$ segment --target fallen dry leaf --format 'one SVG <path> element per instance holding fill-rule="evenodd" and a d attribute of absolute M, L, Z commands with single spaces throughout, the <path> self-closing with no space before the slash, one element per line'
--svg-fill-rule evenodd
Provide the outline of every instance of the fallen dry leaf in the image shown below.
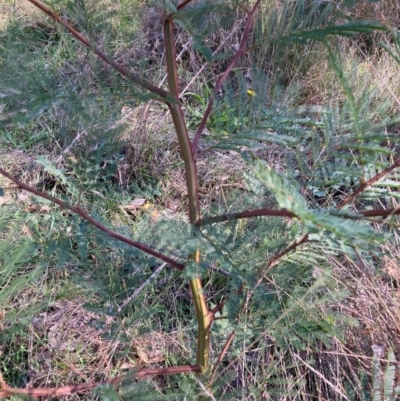
<path fill-rule="evenodd" d="M 145 205 L 146 199 L 144 198 L 136 198 L 138 199 L 134 199 L 131 203 L 123 205 L 120 206 L 120 208 L 124 210 L 133 211 Z"/>

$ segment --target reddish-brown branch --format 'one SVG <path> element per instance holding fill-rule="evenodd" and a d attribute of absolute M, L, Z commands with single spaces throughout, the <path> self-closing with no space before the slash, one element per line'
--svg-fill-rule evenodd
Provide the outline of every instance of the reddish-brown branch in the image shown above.
<path fill-rule="evenodd" d="M 48 15 L 54 20 L 61 24 L 77 39 L 84 45 L 90 49 L 100 58 L 117 71 L 123 76 L 129 80 L 153 93 L 157 94 L 162 98 L 167 97 L 168 93 L 164 90 L 148 82 L 132 72 L 128 71 L 116 62 L 108 57 L 106 54 L 96 47 L 90 44 L 90 43 L 81 33 L 76 30 L 59 16 L 48 8 L 36 0 L 27 0 Z"/>
<path fill-rule="evenodd" d="M 280 217 L 293 218 L 297 217 L 293 212 L 282 210 L 276 210 L 264 208 L 265 209 L 259 209 L 237 213 L 227 214 L 201 219 L 195 224 L 198 226 L 202 226 L 208 224 L 236 219 L 265 216 L 274 217 Z M 267 271 L 277 264 L 282 257 L 308 241 L 308 234 L 305 234 L 297 241 L 293 243 L 283 251 L 272 257 L 268 263 L 267 267 Z M 357 213 L 365 217 L 386 217 L 400 214 L 400 208 L 392 208 L 390 209 L 380 209 L 364 211 L 357 211 Z M 386 174 L 392 170 L 386 169 Z M 382 178 L 382 173 L 380 173 L 380 178 Z"/>
<path fill-rule="evenodd" d="M 221 311 L 223 308 L 225 304 L 225 300 L 222 300 L 221 302 L 217 304 L 214 308 L 209 311 L 209 312 L 213 319 L 214 319 L 215 314 Z"/>
<path fill-rule="evenodd" d="M 357 213 L 361 214 L 366 217 L 387 217 L 393 215 L 398 215 L 400 214 L 400 210 L 397 206 L 397 208 L 385 209 L 380 209 L 365 211 L 360 211 Z"/>
<path fill-rule="evenodd" d="M 398 167 L 400 167 L 400 158 L 398 158 L 393 164 L 385 169 L 380 173 L 375 176 L 369 180 L 361 184 L 352 194 L 348 196 L 339 204 L 338 209 L 342 208 L 344 206 L 352 201 L 367 188 L 371 186 L 378 181 Z"/>
<path fill-rule="evenodd" d="M 252 9 L 249 13 L 239 46 L 239 48 L 230 61 L 227 67 L 224 72 L 219 79 L 216 85 L 216 89 L 217 91 L 221 90 L 224 82 L 239 58 L 245 53 L 246 49 L 246 44 L 255 16 L 257 10 L 260 5 L 262 0 L 258 0 L 255 4 Z"/>
<path fill-rule="evenodd" d="M 234 331 L 232 331 L 227 340 L 222 350 L 214 367 L 213 371 L 211 375 L 210 382 L 212 383 L 216 373 L 218 367 L 223 359 L 229 348 L 236 334 L 236 332 Z"/>
<path fill-rule="evenodd" d="M 238 59 L 245 53 L 246 49 L 246 44 L 255 16 L 257 10 L 260 5 L 262 0 L 257 0 L 250 12 L 249 11 L 246 23 L 239 46 L 239 48 L 233 56 L 224 72 L 220 77 L 215 84 L 213 96 L 211 98 L 198 128 L 196 132 L 195 137 L 192 143 L 192 153 L 195 154 L 197 147 L 199 139 L 205 127 L 207 121 L 211 113 L 213 106 L 215 96 L 217 95 L 222 88 L 222 86 Z"/>
<path fill-rule="evenodd" d="M 182 3 L 177 6 L 177 10 L 181 10 L 182 9 L 194 0 L 186 0 L 182 2 Z"/>
<path fill-rule="evenodd" d="M 0 399 L 17 395 L 27 395 L 35 398 L 42 397 L 67 395 L 91 390 L 100 385 L 105 384 L 114 384 L 112 385 L 120 384 L 127 376 L 123 376 L 99 382 L 94 382 L 70 386 L 66 386 L 51 388 L 16 388 L 8 386 L 0 373 L 1 382 Z M 181 366 L 164 368 L 151 368 L 138 370 L 132 374 L 132 378 L 139 378 L 158 375 L 169 375 L 185 373 L 200 373 L 201 369 L 200 366 L 194 365 L 185 365 Z"/>
<path fill-rule="evenodd" d="M 297 217 L 293 212 L 282 210 L 276 210 L 266 208 L 262 209 L 258 209 L 254 210 L 222 215 L 200 219 L 196 224 L 198 226 L 202 226 L 208 224 L 236 219 L 265 216 L 272 217 L 280 217 L 293 218 Z M 281 252 L 272 257 L 268 263 L 267 267 L 267 271 L 277 264 L 282 257 L 308 241 L 308 234 L 305 234 L 298 240 Z M 379 209 L 363 211 L 357 211 L 358 214 L 368 218 L 377 217 L 385 217 L 397 215 L 400 215 L 400 207 L 387 209 Z M 387 168 L 386 173 L 389 171 Z M 381 174 L 380 178 L 382 178 Z"/>
<path fill-rule="evenodd" d="M 264 272 L 269 270 L 276 265 L 281 258 L 299 246 L 307 242 L 308 242 L 309 238 L 308 234 L 304 234 L 301 238 L 293 243 L 283 251 L 275 255 L 269 260 L 267 268 Z"/>
<path fill-rule="evenodd" d="M 292 212 L 285 210 L 278 210 L 264 208 L 258 209 L 245 211 L 237 213 L 233 213 L 203 218 L 196 222 L 196 226 L 203 226 L 209 224 L 223 222 L 231 220 L 255 217 L 260 217 L 264 216 L 271 217 L 297 218 L 298 216 Z M 392 215 L 400 215 L 400 210 L 397 208 L 391 208 L 389 209 L 378 209 L 362 211 L 357 211 L 356 213 L 365 217 L 386 217 Z"/>
<path fill-rule="evenodd" d="M 20 181 L 0 167 L 0 173 L 15 183 L 18 187 L 52 202 L 58 205 L 62 208 L 66 209 L 78 215 L 91 224 L 100 230 L 106 233 L 111 237 L 134 247 L 163 261 L 167 263 L 181 271 L 184 269 L 184 265 L 181 264 L 144 244 L 130 239 L 114 231 L 109 229 L 93 218 L 88 214 L 79 206 L 72 206 L 64 202 L 59 199 L 49 195 Z"/>
<path fill-rule="evenodd" d="M 225 214 L 212 217 L 209 217 L 201 219 L 196 222 L 196 226 L 201 226 L 218 222 L 222 222 L 230 220 L 246 218 L 265 216 L 274 217 L 284 217 L 291 218 L 298 217 L 294 213 L 286 210 L 276 210 L 267 208 L 258 209 L 245 211 L 237 213 Z"/>
<path fill-rule="evenodd" d="M 342 202 L 338 205 L 336 209 L 340 209 L 353 200 L 361 193 L 367 188 L 375 183 L 381 179 L 396 168 L 400 166 L 400 158 L 398 158 L 393 164 L 366 182 L 362 184 L 349 196 Z M 282 252 L 276 255 L 269 261 L 267 270 L 268 270 L 278 263 L 279 260 L 285 255 L 304 243 L 308 242 L 309 238 L 308 234 L 305 234 L 301 239 L 290 246 Z M 375 217 L 380 216 L 384 217 L 397 214 L 400 214 L 400 208 L 391 209 L 378 211 L 377 210 L 358 212 L 366 217 Z"/>
<path fill-rule="evenodd" d="M 195 138 L 193 139 L 191 148 L 193 156 L 195 157 L 199 139 L 204 130 L 205 127 L 208 119 L 212 111 L 214 103 L 214 99 L 218 92 L 217 92 L 215 88 L 214 87 L 214 92 L 212 97 L 210 99 L 205 112 L 198 128 L 196 131 Z"/>

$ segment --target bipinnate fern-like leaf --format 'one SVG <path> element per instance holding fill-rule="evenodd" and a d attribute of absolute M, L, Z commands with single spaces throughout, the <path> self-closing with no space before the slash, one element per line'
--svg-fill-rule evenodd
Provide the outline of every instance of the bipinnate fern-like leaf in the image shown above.
<path fill-rule="evenodd" d="M 383 47 L 394 60 L 400 65 L 400 32 L 398 29 L 394 28 L 392 31 L 393 39 L 393 46 L 389 45 L 386 43 L 380 43 Z"/>
<path fill-rule="evenodd" d="M 377 21 L 368 21 L 365 20 L 361 21 L 352 21 L 344 24 L 334 25 L 329 25 L 323 28 L 318 29 L 302 30 L 291 34 L 280 39 L 284 42 L 288 42 L 293 41 L 297 43 L 301 43 L 305 40 L 311 40 L 325 42 L 329 36 L 338 35 L 336 36 L 353 37 L 357 33 L 364 33 L 366 34 L 374 32 L 378 30 L 387 30 L 386 26 Z"/>
<path fill-rule="evenodd" d="M 266 187 L 271 189 L 275 193 L 276 200 L 280 207 L 291 211 L 300 216 L 305 213 L 308 209 L 306 201 L 299 191 L 298 185 L 287 177 L 261 162 L 258 162 L 255 167 L 255 172 L 256 176 Z"/>
<path fill-rule="evenodd" d="M 374 356 L 372 362 L 372 397 L 373 401 L 394 401 L 399 394 L 400 393 L 399 389 L 396 385 L 396 360 L 393 349 L 389 349 L 387 356 L 386 366 L 384 370 L 382 370 L 381 364 L 377 356 L 374 351 Z M 374 346 L 373 347 L 381 348 L 382 347 Z"/>
<path fill-rule="evenodd" d="M 122 382 L 118 388 L 108 385 L 101 385 L 96 388 L 95 393 L 103 401 L 126 401 L 130 400 L 151 401 L 165 401 L 174 399 L 179 400 L 185 395 L 177 393 L 178 394 L 166 395 L 161 393 L 152 381 L 148 380 L 135 381 L 130 378 Z"/>
<path fill-rule="evenodd" d="M 392 399 L 394 394 L 395 379 L 396 375 L 396 359 L 394 353 L 392 349 L 391 348 L 388 352 L 387 358 L 388 360 L 384 375 L 383 387 L 383 391 L 384 397 L 385 400 Z"/>
<path fill-rule="evenodd" d="M 367 224 L 357 223 L 353 220 L 340 217 L 337 211 L 321 210 L 315 210 L 309 209 L 305 198 L 301 195 L 297 184 L 275 170 L 260 162 L 256 164 L 255 171 L 256 177 L 269 188 L 274 192 L 278 205 L 282 208 L 293 212 L 304 221 L 309 232 L 317 232 L 321 229 L 327 230 L 339 237 L 350 239 L 362 239 L 366 241 L 370 241 L 374 239 L 374 232 Z"/>
<path fill-rule="evenodd" d="M 225 97 L 218 106 L 229 109 L 223 120 L 214 115 L 215 132 L 210 141 L 210 148 L 239 151 L 248 163 L 242 188 L 204 211 L 205 216 L 269 206 L 292 211 L 298 217 L 290 220 L 262 217 L 216 223 L 195 229 L 180 214 L 165 216 L 145 212 L 129 225 L 119 222 L 115 230 L 137 240 L 185 265 L 184 272 L 168 273 L 168 280 L 175 274 L 182 280 L 200 276 L 207 279 L 203 291 L 210 303 L 225 306 L 219 311 L 222 324 L 213 332 L 215 344 L 223 344 L 229 327 L 235 329 L 237 337 L 232 346 L 233 354 L 244 357 L 266 339 L 284 354 L 289 350 L 303 350 L 329 344 L 334 335 L 339 337 L 344 318 L 330 311 L 329 306 L 346 295 L 337 285 L 327 256 L 346 254 L 349 258 L 361 249 L 371 250 L 376 241 L 375 231 L 361 220 L 361 215 L 336 211 L 335 191 L 347 195 L 358 185 L 383 170 L 396 150 L 383 146 L 388 141 L 396 145 L 399 138 L 385 130 L 397 120 L 388 117 L 388 105 L 379 102 L 372 90 L 359 91 L 350 84 L 340 59 L 326 40 L 333 35 L 346 36 L 385 29 L 380 24 L 352 22 L 340 25 L 327 24 L 334 11 L 332 4 L 317 12 L 317 0 L 307 11 L 307 1 L 287 2 L 281 19 L 274 22 L 279 38 L 273 37 L 273 45 L 294 45 L 312 40 L 326 44 L 330 62 L 342 87 L 344 99 L 338 103 L 306 112 L 296 109 L 295 99 L 291 102 L 273 96 L 273 83 L 269 84 L 264 71 L 254 68 L 252 72 L 255 96 L 248 99 L 244 79 L 237 73 L 234 82 L 227 84 Z M 112 72 L 101 78 L 102 69 L 94 66 L 90 75 L 60 73 L 60 65 L 47 65 L 47 60 L 33 57 L 38 41 L 10 24 L 11 39 L 0 48 L 2 81 L 0 85 L 3 117 L 0 121 L 0 128 L 8 129 L 10 125 L 24 128 L 52 126 L 52 138 L 60 143 L 68 168 L 63 169 L 41 157 L 38 161 L 56 182 L 54 191 L 63 190 L 59 197 L 88 209 L 91 215 L 106 225 L 111 226 L 98 206 L 89 201 L 97 184 L 109 196 L 104 179 L 112 174 L 100 174 L 103 157 L 116 167 L 116 145 L 121 132 L 117 124 L 121 103 L 117 99 L 136 105 L 136 101 L 149 99 L 148 93 L 125 82 Z M 56 269 L 68 267 L 68 263 L 83 271 L 78 286 L 89 291 L 101 306 L 88 305 L 94 311 L 123 318 L 118 320 L 119 327 L 106 328 L 111 337 L 121 338 L 121 331 L 135 326 L 143 317 L 156 325 L 173 314 L 167 325 L 175 325 L 179 310 L 169 310 L 157 300 L 144 308 L 139 301 L 120 310 L 130 291 L 149 277 L 156 263 L 155 258 L 99 233 L 79 218 L 57 210 L 39 216 L 7 207 L 2 207 L 0 253 L 0 304 L 8 302 L 29 286 L 35 284 L 45 268 Z M 216 19 L 229 25 L 232 21 L 222 13 L 231 10 L 233 2 L 195 2 L 183 12 L 178 12 L 175 2 L 161 2 L 160 6 L 177 17 L 181 27 L 191 34 L 195 50 L 208 62 L 224 59 L 224 54 L 215 56 L 206 43 Z M 163 395 L 153 383 L 131 379 L 117 389 L 104 386 L 98 388 L 98 394 L 106 400 L 129 399 L 155 400 L 184 398 L 200 392 L 190 381 L 181 380 L 171 394 Z M 95 17 L 96 2 L 67 2 L 67 12 L 95 44 L 101 27 L 115 39 L 112 24 Z M 17 307 L 7 315 L 0 337 L 6 339 L 17 330 L 27 330 L 28 318 L 44 308 L 40 302 L 23 311 Z M 390 201 L 390 189 L 398 190 L 398 181 L 393 173 L 369 188 L 356 200 L 364 202 Z M 373 400 L 393 396 L 394 364 L 389 364 L 382 380 L 378 361 L 374 360 Z M 279 146 L 283 155 L 280 171 L 261 161 L 271 146 Z M 52 42 L 53 49 L 66 51 L 72 39 L 62 31 Z M 71 54 L 69 62 L 76 68 L 81 68 L 88 56 L 85 50 Z M 279 390 L 289 379 L 286 373 L 271 376 L 271 383 Z M 309 242 L 285 252 L 307 233 Z M 161 299 L 166 285 L 156 284 L 152 290 Z M 187 259 L 194 251 L 200 251 L 201 262 Z M 327 200 L 322 208 L 315 207 L 317 197 Z M 107 49 L 112 55 L 118 48 L 112 40 Z M 24 227 L 29 240 L 22 241 L 20 227 Z M 263 89 L 272 95 L 267 100 L 262 95 Z M 395 50 L 387 47 L 387 51 L 396 58 Z M 194 326 L 189 322 L 188 332 L 192 335 Z M 220 15 L 213 16 L 210 10 L 219 11 Z M 230 96 L 238 91 L 237 99 Z M 238 118 L 229 120 L 237 112 Z M 44 202 L 33 198 L 39 205 Z"/>

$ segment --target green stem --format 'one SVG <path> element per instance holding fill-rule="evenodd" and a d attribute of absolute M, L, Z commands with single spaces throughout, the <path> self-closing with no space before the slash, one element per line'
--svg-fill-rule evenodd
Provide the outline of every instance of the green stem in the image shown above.
<path fill-rule="evenodd" d="M 173 30 L 173 21 L 171 16 L 165 17 L 164 26 L 165 42 L 169 95 L 172 99 L 168 101 L 168 106 L 171 113 L 181 152 L 181 156 L 184 162 L 185 168 L 189 202 L 189 218 L 190 222 L 193 226 L 201 218 L 198 191 L 196 164 L 192 154 L 191 145 L 179 100 L 178 78 Z M 198 276 L 189 280 L 192 296 L 196 311 L 198 326 L 197 364 L 201 369 L 201 374 L 208 370 L 209 356 L 209 335 L 212 317 L 208 310 L 203 292 L 200 278 Z M 200 262 L 200 252 L 196 251 L 189 257 L 196 262 Z"/>

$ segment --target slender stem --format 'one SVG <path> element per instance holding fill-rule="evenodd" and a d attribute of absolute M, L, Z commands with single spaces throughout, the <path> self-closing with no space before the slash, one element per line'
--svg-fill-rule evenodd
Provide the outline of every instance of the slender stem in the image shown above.
<path fill-rule="evenodd" d="M 161 99 L 157 97 L 156 100 L 161 100 L 167 96 L 167 92 L 164 90 L 152 84 L 141 78 L 137 75 L 133 73 L 128 71 L 116 62 L 108 57 L 106 54 L 96 47 L 90 44 L 89 40 L 84 37 L 81 33 L 76 30 L 59 16 L 48 8 L 36 0 L 27 0 L 48 15 L 54 20 L 61 24 L 77 39 L 83 44 L 90 49 L 100 58 L 112 67 L 117 71 L 123 76 L 138 85 L 161 97 Z"/>
<path fill-rule="evenodd" d="M 215 85 L 214 89 L 214 93 L 210 99 L 205 112 L 203 116 L 199 126 L 196 131 L 195 137 L 192 143 L 192 151 L 194 154 L 197 148 L 200 137 L 206 126 L 207 121 L 212 111 L 214 103 L 214 99 L 218 93 L 218 92 Z"/>
<path fill-rule="evenodd" d="M 180 4 L 177 6 L 177 10 L 181 10 L 182 9 L 186 6 L 191 2 L 194 0 L 186 0 L 184 1 Z"/>
<path fill-rule="evenodd" d="M 200 227 L 209 224 L 218 223 L 238 219 L 267 216 L 270 217 L 297 218 L 297 216 L 292 212 L 284 210 L 277 210 L 271 209 L 264 208 L 258 209 L 245 211 L 236 213 L 225 214 L 216 216 L 207 217 L 201 219 L 196 222 L 196 226 Z M 356 213 L 362 216 L 370 218 L 373 217 L 385 217 L 400 214 L 399 208 L 391 208 L 389 209 L 381 209 L 367 210 L 357 211 Z"/>
<path fill-rule="evenodd" d="M 263 270 L 264 273 L 269 270 L 273 267 L 279 262 L 281 258 L 301 245 L 309 241 L 309 237 L 308 233 L 306 234 L 305 234 L 296 241 L 293 243 L 283 251 L 273 256 L 269 261 L 266 269 Z"/>
<path fill-rule="evenodd" d="M 386 217 L 394 215 L 399 215 L 400 211 L 399 207 L 395 207 L 397 208 L 385 209 L 380 209 L 364 211 L 360 211 L 357 213 L 359 213 L 366 217 Z"/>
<path fill-rule="evenodd" d="M 367 188 L 388 174 L 396 168 L 400 166 L 400 158 L 398 158 L 392 165 L 383 170 L 383 171 L 367 181 L 362 183 L 356 190 L 337 206 L 337 210 L 341 209 L 347 204 L 353 200 Z M 309 241 L 309 237 L 308 234 L 304 234 L 300 239 L 288 247 L 282 252 L 277 254 L 271 258 L 268 264 L 267 270 L 271 269 L 272 267 L 276 265 L 283 256 L 297 248 L 299 246 Z M 391 216 L 396 214 L 400 214 L 400 208 L 397 208 L 367 211 L 362 211 L 358 213 L 366 217 L 376 217 L 380 216 L 385 217 Z"/>
<path fill-rule="evenodd" d="M 242 36 L 238 51 L 234 54 L 225 70 L 214 86 L 214 96 L 210 99 L 209 103 L 198 128 L 196 132 L 195 137 L 192 143 L 192 152 L 194 153 L 197 148 L 198 142 L 213 108 L 214 98 L 222 88 L 222 86 L 231 71 L 239 58 L 245 53 L 246 49 L 246 43 L 248 39 L 249 35 L 257 10 L 260 5 L 262 0 L 257 0 L 250 12 L 248 14 L 246 24 Z"/>
<path fill-rule="evenodd" d="M 184 269 L 184 265 L 181 264 L 144 244 L 130 239 L 114 231 L 109 229 L 93 218 L 88 214 L 79 206 L 72 206 L 55 197 L 49 195 L 20 181 L 12 175 L 5 171 L 4 169 L 0 168 L 0 173 L 15 183 L 18 187 L 34 194 L 50 201 L 60 206 L 61 208 L 66 209 L 78 215 L 91 224 L 100 230 L 106 233 L 111 237 L 134 247 L 163 261 L 167 263 L 181 271 Z"/>
<path fill-rule="evenodd" d="M 69 395 L 69 394 L 80 393 L 94 388 L 102 384 L 119 384 L 125 379 L 126 375 L 98 382 L 94 382 L 68 386 L 49 388 L 16 388 L 8 386 L 5 382 L 0 371 L 0 382 L 1 386 L 0 395 L 0 399 L 11 397 L 17 395 L 23 395 L 36 398 L 43 397 Z M 131 372 L 133 377 L 139 378 L 157 375 L 170 375 L 182 373 L 200 373 L 201 369 L 200 366 L 194 365 L 182 365 L 182 366 L 163 368 L 149 368 L 141 369 L 135 372 Z"/>
<path fill-rule="evenodd" d="M 196 226 L 202 226 L 208 224 L 216 223 L 236 219 L 256 217 L 266 216 L 275 217 L 281 217 L 292 218 L 297 217 L 294 213 L 284 210 L 262 209 L 255 209 L 257 210 L 246 211 L 209 217 L 196 221 Z M 300 239 L 293 243 L 283 251 L 272 257 L 268 263 L 266 272 L 278 263 L 278 262 L 283 256 L 292 251 L 309 240 L 308 234 L 304 234 Z M 385 209 L 379 209 L 363 211 L 357 211 L 358 214 L 368 218 L 377 217 L 388 217 L 396 215 L 400 215 L 400 207 Z M 375 176 L 374 178 L 367 182 L 371 184 L 371 181 L 376 182 Z M 389 171 L 388 167 L 385 171 Z M 339 204 L 338 210 L 341 206 Z M 358 195 L 361 192 L 357 192 Z"/>
<path fill-rule="evenodd" d="M 118 308 L 118 312 L 119 312 L 130 303 L 134 302 L 133 301 L 138 295 L 161 271 L 166 265 L 166 263 L 162 263 L 150 276 L 150 277 L 137 288 L 135 290 L 127 299 L 125 299 L 123 303 Z"/>
<path fill-rule="evenodd" d="M 166 56 L 167 64 L 168 84 L 170 92 L 169 95 L 171 99 L 168 104 L 178 138 L 182 158 L 184 162 L 185 166 L 189 203 L 189 220 L 192 225 L 200 218 L 200 208 L 198 192 L 196 164 L 192 155 L 190 141 L 179 100 L 178 78 L 177 73 L 176 57 L 173 30 L 173 21 L 167 18 L 164 23 Z"/>
<path fill-rule="evenodd" d="M 369 180 L 362 183 L 361 184 L 352 194 L 348 196 L 339 204 L 338 209 L 342 208 L 344 206 L 352 201 L 367 188 L 369 187 L 394 170 L 395 169 L 399 167 L 400 167 L 400 158 L 398 158 L 394 163 L 375 176 Z"/>
<path fill-rule="evenodd" d="M 219 366 L 228 350 L 230 346 L 233 341 L 236 334 L 236 332 L 234 329 L 229 336 L 223 347 L 221 351 L 210 378 L 210 383 L 212 383 L 216 374 L 218 366 Z"/>
<path fill-rule="evenodd" d="M 180 146 L 181 156 L 185 165 L 189 204 L 189 220 L 193 226 L 200 218 L 200 207 L 198 191 L 196 164 L 192 153 L 190 141 L 179 100 L 178 77 L 176 61 L 176 56 L 173 31 L 173 21 L 171 16 L 166 16 L 164 22 L 164 28 L 169 94 L 172 100 L 167 102 L 171 113 Z M 209 338 L 212 316 L 208 310 L 204 295 L 200 278 L 198 276 L 189 280 L 192 296 L 196 311 L 198 326 L 197 363 L 201 368 L 201 374 L 207 370 L 209 361 Z M 196 251 L 190 256 L 196 263 L 200 263 L 200 252 Z"/>
<path fill-rule="evenodd" d="M 264 216 L 275 217 L 284 217 L 291 218 L 298 217 L 294 213 L 286 210 L 277 210 L 266 208 L 261 209 L 249 210 L 237 213 L 232 213 L 209 217 L 201 219 L 196 222 L 196 226 L 201 226 L 209 224 L 231 220 L 247 218 Z"/>

